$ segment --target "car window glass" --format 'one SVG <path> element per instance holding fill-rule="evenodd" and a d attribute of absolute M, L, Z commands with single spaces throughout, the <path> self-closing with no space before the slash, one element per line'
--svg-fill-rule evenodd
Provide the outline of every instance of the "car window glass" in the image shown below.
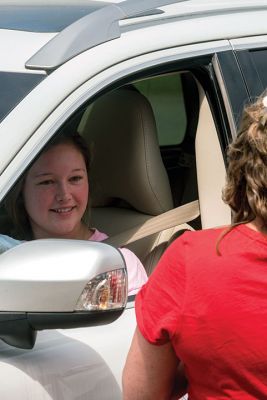
<path fill-rule="evenodd" d="M 180 74 L 169 74 L 157 77 L 136 82 L 134 85 L 141 93 L 147 97 L 153 109 L 155 116 L 158 134 L 158 137 L 160 146 L 173 145 L 179 144 L 183 141 L 186 129 L 187 121 L 184 100 Z"/>

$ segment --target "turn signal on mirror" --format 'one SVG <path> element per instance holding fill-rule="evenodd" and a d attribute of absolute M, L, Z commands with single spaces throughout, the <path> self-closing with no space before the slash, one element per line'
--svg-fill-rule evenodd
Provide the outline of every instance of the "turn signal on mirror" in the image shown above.
<path fill-rule="evenodd" d="M 78 301 L 76 306 L 75 311 L 84 311 L 89 310 L 93 311 L 100 310 L 110 310 L 119 309 L 125 307 L 127 301 L 128 289 L 127 278 L 127 274 L 125 269 L 118 269 L 116 270 L 110 271 L 99 275 L 87 283 Z"/>

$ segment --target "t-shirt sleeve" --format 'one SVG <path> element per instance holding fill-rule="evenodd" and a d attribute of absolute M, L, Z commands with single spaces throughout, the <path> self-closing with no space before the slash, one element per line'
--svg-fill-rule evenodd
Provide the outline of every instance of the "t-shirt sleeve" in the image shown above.
<path fill-rule="evenodd" d="M 3 253 L 13 247 L 21 243 L 23 242 L 15 239 L 6 235 L 0 234 L 0 254 Z"/>
<path fill-rule="evenodd" d="M 126 248 L 120 248 L 120 250 L 125 260 L 128 276 L 128 295 L 133 295 L 137 293 L 138 291 L 142 286 L 142 285 L 146 283 L 148 278 L 145 270 L 141 262 L 138 258 L 133 252 Z"/>
<path fill-rule="evenodd" d="M 137 324 L 144 338 L 153 344 L 162 344 L 166 343 L 172 339 L 173 335 L 178 333 L 181 326 L 181 317 L 184 304 L 185 290 L 185 256 L 184 235 L 173 242 L 163 255 L 158 264 L 146 283 L 142 288 L 137 295 L 135 304 Z"/>

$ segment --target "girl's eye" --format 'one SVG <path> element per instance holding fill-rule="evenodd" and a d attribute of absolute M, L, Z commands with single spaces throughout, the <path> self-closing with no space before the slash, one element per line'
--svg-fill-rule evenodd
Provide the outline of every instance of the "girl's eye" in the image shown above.
<path fill-rule="evenodd" d="M 50 179 L 48 179 L 37 183 L 37 185 L 50 185 L 54 183 L 54 181 Z"/>
<path fill-rule="evenodd" d="M 77 175 L 78 176 L 74 176 L 70 178 L 70 181 L 76 183 L 74 182 L 78 182 L 83 179 L 83 176 Z"/>

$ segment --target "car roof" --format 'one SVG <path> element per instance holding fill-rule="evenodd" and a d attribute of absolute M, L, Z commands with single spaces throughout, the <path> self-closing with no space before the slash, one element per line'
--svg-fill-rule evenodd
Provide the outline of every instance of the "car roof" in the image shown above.
<path fill-rule="evenodd" d="M 120 37 L 125 32 L 141 30 L 149 26 L 154 27 L 170 22 L 181 21 L 182 23 L 194 20 L 197 24 L 200 19 L 207 18 L 207 24 L 215 23 L 212 19 L 221 16 L 225 18 L 226 24 L 229 17 L 235 15 L 235 19 L 241 18 L 251 12 L 267 12 L 267 4 L 266 0 L 156 0 L 128 0 L 124 1 L 112 0 L 101 1 L 81 0 L 51 0 L 46 4 L 41 0 L 2 0 L 0 4 L 0 21 L 1 39 L 8 36 L 9 31 L 19 30 L 18 40 L 25 42 L 25 46 L 29 48 L 28 53 L 29 57 L 24 59 L 24 64 L 28 70 L 53 70 L 84 51 L 101 44 Z M 249 32 L 255 31 L 255 35 L 259 35 L 259 30 L 257 18 L 249 18 Z M 233 23 L 228 27 L 229 37 L 238 37 L 238 23 Z M 38 34 L 38 37 L 22 36 L 21 31 Z M 267 31 L 260 31 L 263 35 Z"/>
<path fill-rule="evenodd" d="M 225 13 L 226 15 L 233 12 L 239 12 L 247 10 L 255 10 L 259 8 L 267 8 L 266 0 L 176 0 L 130 0 L 126 1 L 116 0 L 50 0 L 47 4 L 42 0 L 2 0 L 0 4 L 0 29 L 23 30 L 33 32 L 59 32 L 76 21 L 87 15 L 94 13 L 94 18 L 99 18 L 95 12 L 105 7 L 107 16 L 112 7 L 117 9 L 122 9 L 125 15 L 120 18 L 124 21 L 124 25 L 139 25 L 149 18 L 150 22 L 158 23 L 159 20 L 178 17 L 192 17 L 198 15 L 203 15 L 213 13 Z M 101 25 L 98 29 L 102 29 Z"/>
<path fill-rule="evenodd" d="M 235 0 L 234 2 L 230 0 L 178 0 L 174 1 L 170 0 L 126 0 L 117 4 L 111 3 L 83 17 L 66 28 L 54 38 L 27 62 L 26 67 L 34 69 L 54 69 L 61 65 L 76 55 L 95 46 L 120 37 L 123 31 L 138 29 L 142 29 L 142 27 L 157 25 L 171 20 L 183 20 L 191 18 L 195 19 L 200 16 L 224 15 L 226 19 L 229 15 L 236 13 L 247 13 L 248 11 L 263 10 L 267 11 L 267 7 L 266 0 Z"/>

